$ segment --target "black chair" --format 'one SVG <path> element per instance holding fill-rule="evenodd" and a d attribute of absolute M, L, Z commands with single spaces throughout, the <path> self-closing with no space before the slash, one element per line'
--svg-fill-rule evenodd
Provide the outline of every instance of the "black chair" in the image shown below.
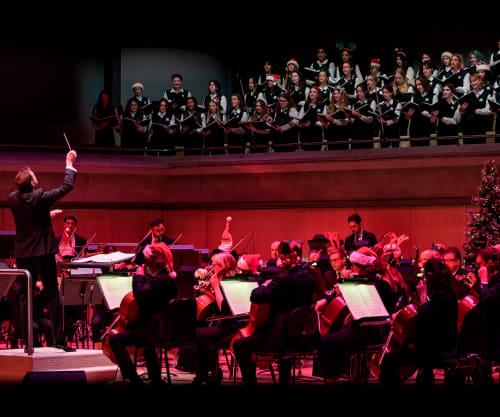
<path fill-rule="evenodd" d="M 318 326 L 318 317 L 316 312 L 313 307 L 299 307 L 288 313 L 285 322 L 285 329 L 288 341 L 286 349 L 280 352 L 256 352 L 256 364 L 260 361 L 265 362 L 267 361 L 274 362 L 282 360 L 290 360 L 292 363 L 292 383 L 295 383 L 296 377 L 297 363 L 303 360 L 308 359 L 317 360 L 317 348 L 320 340 L 320 336 Z M 275 384 L 276 381 L 272 364 L 269 366 Z"/>
<path fill-rule="evenodd" d="M 193 349 L 196 353 L 196 341 L 197 307 L 195 298 L 181 298 L 179 299 L 171 300 L 167 307 L 166 318 L 166 329 L 164 339 L 159 342 L 160 352 L 160 365 L 162 366 L 164 352 L 168 383 L 171 383 L 171 377 L 167 351 L 172 348 L 186 348 Z"/>

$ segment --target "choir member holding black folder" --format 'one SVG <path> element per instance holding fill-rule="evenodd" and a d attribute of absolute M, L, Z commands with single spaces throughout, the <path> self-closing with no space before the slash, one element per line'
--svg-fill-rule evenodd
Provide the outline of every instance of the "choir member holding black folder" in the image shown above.
<path fill-rule="evenodd" d="M 182 140 L 185 155 L 194 155 L 203 153 L 203 149 L 202 122 L 201 116 L 196 99 L 193 97 L 188 97 L 186 101 L 186 110 L 182 115 L 179 121 L 180 125 L 180 133 Z"/>
<path fill-rule="evenodd" d="M 374 119 L 372 113 L 376 111 L 376 102 L 369 102 L 366 96 L 367 95 L 366 84 L 362 83 L 356 87 L 357 101 L 352 106 L 352 115 L 351 119 L 352 127 L 351 136 L 352 140 L 371 140 L 367 142 L 351 143 L 351 149 L 369 148 L 373 148 L 373 126 L 372 124 Z"/>
<path fill-rule="evenodd" d="M 204 138 L 204 146 L 207 154 L 221 154 L 225 153 L 224 144 L 224 131 L 222 123 L 223 121 L 223 117 L 220 112 L 219 102 L 212 101 L 207 104 L 207 113 L 202 116 L 202 131 L 201 133 Z M 209 149 L 213 147 L 219 149 Z"/>
<path fill-rule="evenodd" d="M 153 112 L 151 121 L 150 132 L 151 134 L 149 142 L 148 149 L 152 149 L 157 150 L 156 153 L 164 155 L 174 155 L 175 151 L 174 130 L 171 125 L 175 122 L 174 117 L 169 114 L 167 110 L 168 108 L 168 104 L 166 99 L 161 99 L 158 105 L 157 111 Z M 159 149 L 167 151 L 163 152 L 158 151 Z"/>
<path fill-rule="evenodd" d="M 146 146 L 148 138 L 148 128 L 150 120 L 146 118 L 143 112 L 139 108 L 139 103 L 136 98 L 132 97 L 127 103 L 121 122 L 121 148 L 130 149 L 137 149 L 144 150 Z"/>
<path fill-rule="evenodd" d="M 298 112 L 295 103 L 289 94 L 283 93 L 278 100 L 278 106 L 276 110 L 274 122 L 272 125 L 272 140 L 275 152 L 292 152 L 297 149 L 298 131 L 297 125 L 298 123 Z M 283 144 L 293 144 L 289 146 L 278 146 Z"/>
<path fill-rule="evenodd" d="M 109 94 L 105 91 L 101 91 L 97 104 L 94 107 L 90 117 L 93 127 L 95 130 L 95 147 L 102 147 L 115 148 L 115 143 L 114 130 L 119 129 L 120 121 L 117 109 L 112 105 Z"/>
<path fill-rule="evenodd" d="M 484 87 L 482 80 L 478 74 L 474 74 L 470 76 L 472 91 L 459 98 L 460 107 L 460 111 L 462 115 L 462 126 L 464 135 L 485 135 L 490 123 L 491 112 L 488 100 L 493 98 Z M 481 137 L 477 138 L 463 138 L 464 144 L 479 143 L 486 143 L 486 137 Z"/>
<path fill-rule="evenodd" d="M 324 117 L 327 123 L 325 123 L 326 129 L 325 135 L 328 142 L 343 141 L 347 143 L 331 144 L 328 145 L 328 150 L 341 149 L 348 149 L 348 140 L 350 136 L 351 126 L 349 119 L 351 114 L 351 110 L 348 97 L 344 90 L 338 87 L 335 87 L 332 92 L 332 99 L 330 104 L 327 109 L 327 113 Z"/>
<path fill-rule="evenodd" d="M 453 84 L 444 84 L 442 92 L 442 98 L 438 103 L 438 108 L 437 145 L 447 145 L 458 144 L 458 127 L 461 120 L 461 114 L 459 110 L 459 104 L 455 94 L 454 96 L 455 90 Z M 439 139 L 439 137 L 445 137 L 448 136 L 453 136 L 456 138 L 450 139 Z"/>
<path fill-rule="evenodd" d="M 228 138 L 229 153 L 245 153 L 245 147 L 247 140 L 246 132 L 244 128 L 240 126 L 240 122 L 244 122 L 248 120 L 248 114 L 245 110 L 242 95 L 236 93 L 231 96 L 231 109 L 227 115 L 227 119 L 224 123 L 224 127 Z M 231 148 L 231 146 L 235 146 L 237 148 Z"/>

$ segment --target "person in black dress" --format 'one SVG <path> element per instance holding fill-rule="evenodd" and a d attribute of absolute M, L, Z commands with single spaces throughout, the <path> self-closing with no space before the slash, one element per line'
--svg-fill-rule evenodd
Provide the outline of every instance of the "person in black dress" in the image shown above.
<path fill-rule="evenodd" d="M 459 104 L 454 95 L 455 91 L 453 84 L 444 84 L 442 91 L 442 97 L 440 101 L 437 114 L 438 118 L 437 135 L 437 143 L 439 146 L 446 145 L 458 144 L 458 132 L 461 119 L 461 114 L 459 110 Z M 439 137 L 449 137 L 449 136 L 453 138 L 445 139 Z"/>
<path fill-rule="evenodd" d="M 134 153 L 142 153 L 146 146 L 148 138 L 148 131 L 149 119 L 146 118 L 143 112 L 139 110 L 139 103 L 135 98 L 131 98 L 127 103 L 121 122 L 121 149 L 133 149 L 142 150 Z"/>
<path fill-rule="evenodd" d="M 93 122 L 93 127 L 95 130 L 95 146 L 98 147 L 115 148 L 115 142 L 114 131 L 119 129 L 119 116 L 116 108 L 112 105 L 109 94 L 105 91 L 101 91 L 97 104 L 94 107 L 92 112 Z"/>

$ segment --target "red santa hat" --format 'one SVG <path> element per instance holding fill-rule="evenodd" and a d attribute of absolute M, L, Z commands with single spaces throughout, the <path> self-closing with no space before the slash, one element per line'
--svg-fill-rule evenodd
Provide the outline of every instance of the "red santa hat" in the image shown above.
<path fill-rule="evenodd" d="M 447 57 L 451 59 L 453 55 L 450 51 L 444 51 L 441 55 L 441 59 L 442 61 L 443 57 Z"/>
<path fill-rule="evenodd" d="M 289 64 L 294 64 L 296 67 L 296 69 L 300 69 L 298 61 L 294 58 L 291 58 L 287 63 L 287 68 Z"/>
<path fill-rule="evenodd" d="M 229 227 L 231 220 L 232 222 L 232 217 L 228 216 L 227 218 L 226 216 L 226 225 L 224 230 L 221 236 L 221 244 L 217 248 L 225 252 L 231 252 L 233 244 L 232 236 L 229 231 Z"/>
<path fill-rule="evenodd" d="M 243 254 L 239 259 L 237 265 L 240 270 L 245 271 L 250 271 L 255 274 L 258 270 L 258 268 L 263 266 L 263 262 L 261 258 L 260 254 Z"/>
<path fill-rule="evenodd" d="M 145 247 L 144 253 L 147 255 L 154 256 L 154 252 L 163 254 L 166 260 L 165 265 L 169 271 L 169 275 L 171 278 L 175 278 L 176 274 L 174 270 L 173 261 L 173 256 L 171 251 L 165 243 L 166 242 L 159 242 L 157 243 L 153 243 Z"/>
<path fill-rule="evenodd" d="M 380 62 L 379 58 L 373 58 L 370 63 L 370 66 L 373 67 L 380 68 Z"/>
<path fill-rule="evenodd" d="M 135 82 L 132 86 L 132 90 L 133 90 L 138 87 L 139 88 L 141 88 L 144 92 L 144 87 L 142 83 L 138 81 L 139 82 Z"/>

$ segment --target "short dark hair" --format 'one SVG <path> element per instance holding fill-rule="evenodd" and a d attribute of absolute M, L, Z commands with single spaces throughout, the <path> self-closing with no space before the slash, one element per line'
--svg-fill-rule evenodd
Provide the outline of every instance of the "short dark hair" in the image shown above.
<path fill-rule="evenodd" d="M 441 289 L 448 288 L 450 285 L 451 278 L 452 278 L 450 270 L 442 259 L 433 258 L 427 261 L 424 267 L 424 275 L 426 279 L 427 285 L 430 290 L 437 291 Z"/>
<path fill-rule="evenodd" d="M 152 228 L 156 226 L 164 225 L 163 221 L 160 219 L 153 219 L 150 223 L 150 228 Z"/>
<path fill-rule="evenodd" d="M 22 167 L 18 172 L 15 178 L 15 182 L 20 192 L 28 192 L 32 191 L 32 186 L 31 184 L 32 178 L 30 170 L 28 167 Z"/>
<path fill-rule="evenodd" d="M 361 217 L 357 213 L 349 216 L 347 220 L 348 223 L 352 221 L 357 222 L 355 223 L 360 224 L 362 221 Z"/>
<path fill-rule="evenodd" d="M 64 217 L 64 222 L 66 222 L 68 220 L 73 220 L 76 226 L 77 223 L 77 220 L 75 216 L 71 215 L 69 215 Z"/>
<path fill-rule="evenodd" d="M 426 67 L 430 69 L 434 69 L 435 67 L 431 60 L 427 60 L 423 62 L 422 66 L 425 67 Z"/>
<path fill-rule="evenodd" d="M 458 248 L 454 247 L 449 247 L 443 251 L 442 255 L 444 258 L 444 255 L 449 254 L 453 254 L 455 259 L 456 260 L 460 260 L 462 259 L 461 254 Z"/>
<path fill-rule="evenodd" d="M 182 82 L 183 78 L 182 75 L 177 73 L 176 73 L 171 76 L 171 80 L 175 79 L 173 78 L 179 78 Z"/>
<path fill-rule="evenodd" d="M 330 256 L 338 253 L 339 255 L 342 259 L 346 259 L 347 257 L 346 252 L 341 248 L 335 248 L 330 252 Z"/>
<path fill-rule="evenodd" d="M 285 256 L 290 254 L 294 251 L 296 252 L 297 256 L 302 257 L 302 248 L 299 246 L 297 246 L 292 249 L 288 242 L 282 241 L 279 246 L 278 249 L 278 253 L 281 254 L 285 255 Z"/>

